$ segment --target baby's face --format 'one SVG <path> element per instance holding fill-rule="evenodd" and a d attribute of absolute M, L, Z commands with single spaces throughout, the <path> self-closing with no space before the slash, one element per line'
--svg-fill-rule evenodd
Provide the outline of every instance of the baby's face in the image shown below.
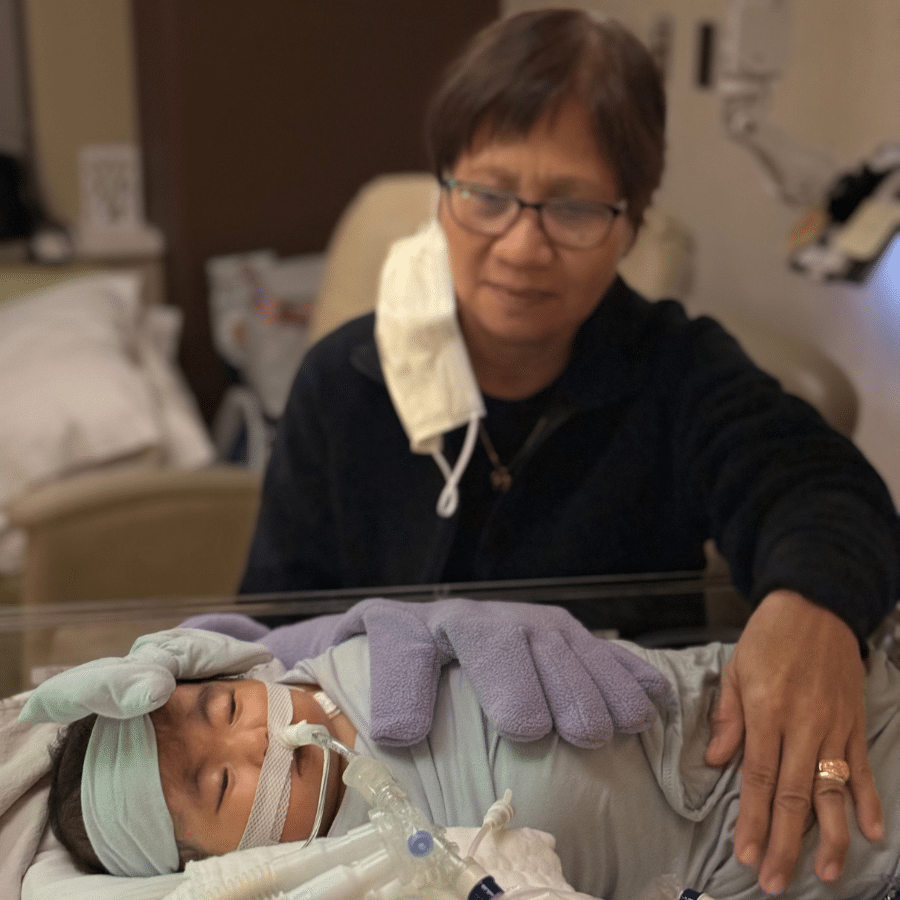
<path fill-rule="evenodd" d="M 256 680 L 225 680 L 178 685 L 168 702 L 151 716 L 155 728 L 163 793 L 174 823 L 177 838 L 211 855 L 217 855 L 237 849 L 250 814 L 268 742 L 268 697 L 264 683 Z M 323 766 L 323 750 L 308 745 L 294 751 L 289 808 L 280 841 L 304 840 L 312 829 L 320 789 Z M 303 720 L 327 726 L 333 735 L 346 743 L 349 736 L 340 724 L 335 728 L 310 692 L 292 688 L 293 723 Z M 329 827 L 343 795 L 344 785 L 339 776 L 344 765 L 331 765 L 322 833 Z"/>

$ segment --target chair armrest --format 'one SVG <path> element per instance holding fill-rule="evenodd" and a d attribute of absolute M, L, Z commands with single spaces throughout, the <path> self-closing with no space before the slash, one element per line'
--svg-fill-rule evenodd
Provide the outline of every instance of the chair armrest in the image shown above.
<path fill-rule="evenodd" d="M 7 509 L 11 525 L 29 530 L 44 524 L 74 516 L 107 513 L 114 508 L 149 502 L 174 504 L 187 501 L 232 502 L 241 498 L 251 502 L 258 496 L 263 472 L 236 466 L 216 465 L 195 470 L 147 467 L 110 468 L 71 476 L 44 484 L 15 499 Z"/>
<path fill-rule="evenodd" d="M 799 397 L 813 406 L 834 429 L 848 437 L 852 437 L 858 420 L 859 400 L 855 387 L 841 367 L 814 345 L 786 333 L 778 332 L 748 318 L 731 313 L 723 314 L 716 313 L 715 318 L 722 323 L 741 344 L 747 353 L 759 367 L 777 379 L 786 392 Z"/>
<path fill-rule="evenodd" d="M 16 500 L 9 511 L 12 525 L 26 530 L 27 542 L 22 581 L 22 601 L 25 605 L 130 598 L 189 596 L 228 596 L 235 592 L 244 564 L 258 509 L 262 471 L 217 464 L 197 471 L 168 468 L 109 470 L 87 473 L 43 486 Z"/>

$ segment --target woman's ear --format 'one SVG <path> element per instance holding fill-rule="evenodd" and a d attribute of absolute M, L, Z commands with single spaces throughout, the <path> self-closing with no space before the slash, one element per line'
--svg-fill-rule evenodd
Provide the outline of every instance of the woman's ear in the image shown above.
<path fill-rule="evenodd" d="M 622 227 L 624 230 L 620 244 L 618 258 L 620 262 L 632 249 L 636 241 L 639 226 L 636 227 L 628 216 L 622 216 Z"/>

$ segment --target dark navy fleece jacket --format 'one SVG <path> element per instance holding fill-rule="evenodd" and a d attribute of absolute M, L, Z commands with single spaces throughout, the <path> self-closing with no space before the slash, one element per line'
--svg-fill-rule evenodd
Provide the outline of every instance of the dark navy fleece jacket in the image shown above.
<path fill-rule="evenodd" d="M 459 572 L 458 522 L 465 515 L 470 535 L 464 568 L 471 581 L 677 571 L 703 568 L 703 540 L 712 538 L 730 565 L 734 584 L 755 603 L 776 587 L 792 589 L 838 613 L 861 639 L 874 628 L 897 598 L 900 579 L 900 523 L 884 483 L 851 442 L 831 429 L 808 404 L 783 392 L 775 380 L 757 368 L 730 335 L 708 317 L 689 319 L 676 301 L 648 302 L 618 279 L 578 333 L 569 367 L 540 400 L 549 425 L 516 465 L 511 490 L 499 494 L 484 488 L 491 467 L 485 452 L 476 451 L 461 483 L 462 510 L 445 520 L 434 509 L 444 480 L 432 457 L 413 454 L 384 384 L 374 341 L 372 313 L 348 323 L 310 349 L 294 381 L 266 475 L 260 513 L 240 591 L 254 593 L 429 583 L 443 580 L 449 565 Z M 445 436 L 445 455 L 452 463 L 462 444 L 463 429 Z M 498 446 L 508 444 L 489 415 L 485 424 Z"/>

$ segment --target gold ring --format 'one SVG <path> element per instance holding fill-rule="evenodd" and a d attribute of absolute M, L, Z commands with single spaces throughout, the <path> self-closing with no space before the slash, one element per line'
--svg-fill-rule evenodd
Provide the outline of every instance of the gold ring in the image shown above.
<path fill-rule="evenodd" d="M 818 761 L 817 770 L 817 777 L 824 780 L 833 781 L 846 785 L 850 779 L 850 768 L 847 762 L 841 759 L 823 759 Z"/>

